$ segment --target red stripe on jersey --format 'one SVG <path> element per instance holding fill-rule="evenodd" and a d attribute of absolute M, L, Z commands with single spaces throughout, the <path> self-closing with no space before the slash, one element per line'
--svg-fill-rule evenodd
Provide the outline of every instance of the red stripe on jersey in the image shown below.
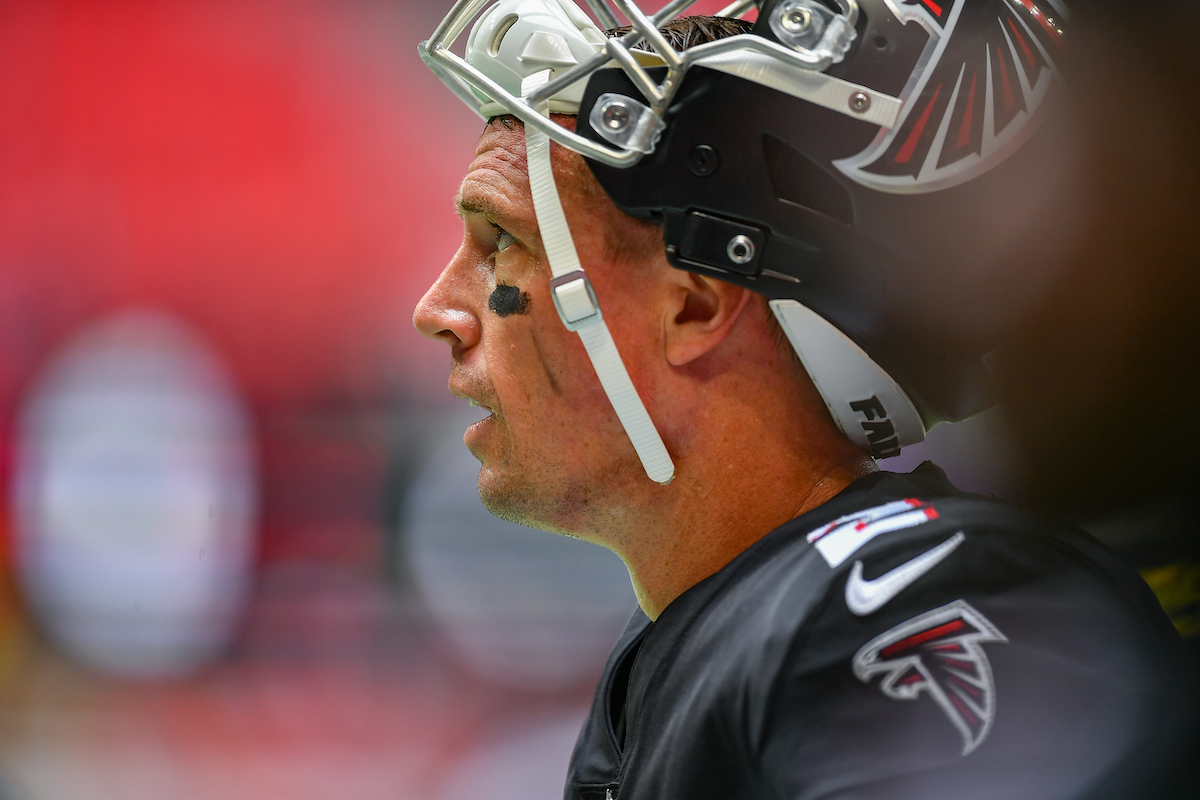
<path fill-rule="evenodd" d="M 916 645 L 962 629 L 965 625 L 962 620 L 954 620 L 945 624 L 908 637 L 879 651 L 881 656 L 887 657 Z"/>
<path fill-rule="evenodd" d="M 948 697 L 971 726 L 978 724 L 978 720 L 962 700 L 951 692 Z"/>

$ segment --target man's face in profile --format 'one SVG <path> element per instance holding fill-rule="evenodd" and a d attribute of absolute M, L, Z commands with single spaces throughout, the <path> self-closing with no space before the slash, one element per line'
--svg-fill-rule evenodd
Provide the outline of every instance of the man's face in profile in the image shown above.
<path fill-rule="evenodd" d="M 549 292 L 550 271 L 540 239 L 526 168 L 524 128 L 504 117 L 489 122 L 478 142 L 476 155 L 462 183 L 457 203 L 464 227 L 463 242 L 447 267 L 417 306 L 413 320 L 420 331 L 451 346 L 450 392 L 483 406 L 488 416 L 467 428 L 463 441 L 480 462 L 479 491 L 484 503 L 494 514 L 517 522 L 573 532 L 585 528 L 590 505 L 616 483 L 638 477 L 642 469 L 596 377 L 580 340 L 561 323 Z M 608 322 L 635 383 L 655 342 L 653 319 L 630 286 L 639 273 L 637 265 L 611 263 L 606 238 L 638 224 L 617 211 L 598 188 L 580 158 L 555 147 L 554 163 L 558 188 L 579 256 L 602 300 Z"/>

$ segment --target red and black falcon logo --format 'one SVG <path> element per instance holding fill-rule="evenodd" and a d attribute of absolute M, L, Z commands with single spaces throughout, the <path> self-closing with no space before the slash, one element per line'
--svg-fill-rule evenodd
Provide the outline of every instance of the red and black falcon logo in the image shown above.
<path fill-rule="evenodd" d="M 925 692 L 935 701 L 963 736 L 963 756 L 969 754 L 984 741 L 992 725 L 996 705 L 995 688 L 990 664 L 981 643 L 1007 643 L 1006 637 L 984 616 L 962 599 L 900 624 L 867 643 L 854 656 L 852 666 L 855 676 L 865 684 L 878 674 L 884 674 L 879 687 L 887 697 L 900 700 L 913 700 Z"/>
<path fill-rule="evenodd" d="M 904 24 L 918 24 L 928 31 L 929 39 L 899 99 L 904 103 L 895 128 L 881 130 L 873 143 L 860 154 L 834 163 L 850 178 L 869 187 L 890 192 L 922 193 L 954 186 L 990 169 L 1014 151 L 1031 132 L 1038 112 L 1045 102 L 1056 72 L 1052 59 L 1063 38 L 1061 12 L 1046 13 L 1039 4 L 1048 0 L 991 0 L 987 3 L 964 0 L 884 0 L 896 18 Z M 1054 5 L 1066 12 L 1061 0 L 1050 0 Z"/>

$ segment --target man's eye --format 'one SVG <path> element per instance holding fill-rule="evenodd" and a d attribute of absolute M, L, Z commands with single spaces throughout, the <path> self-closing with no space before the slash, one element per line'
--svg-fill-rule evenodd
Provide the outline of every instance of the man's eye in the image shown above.
<path fill-rule="evenodd" d="M 512 235 L 498 226 L 493 225 L 495 232 L 496 248 L 498 252 L 502 252 L 517 241 Z"/>

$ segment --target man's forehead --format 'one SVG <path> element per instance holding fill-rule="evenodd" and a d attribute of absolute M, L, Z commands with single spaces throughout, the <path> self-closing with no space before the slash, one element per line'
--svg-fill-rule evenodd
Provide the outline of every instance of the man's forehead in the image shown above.
<path fill-rule="evenodd" d="M 494 148 L 499 148 L 519 153 L 524 156 L 525 144 L 524 127 L 520 121 L 508 116 L 500 116 L 489 119 L 477 142 L 476 151 L 476 156 L 482 155 L 487 151 Z"/>
<path fill-rule="evenodd" d="M 498 159 L 512 164 L 523 172 L 527 169 L 525 127 L 520 120 L 510 115 L 504 115 L 490 118 L 477 141 L 474 164 L 486 159 Z M 578 157 L 556 144 L 552 144 L 551 149 L 555 169 L 558 173 L 564 165 L 563 158 Z M 570 131 L 575 130 L 576 120 L 575 116 L 555 113 L 550 116 L 554 123 Z"/>
<path fill-rule="evenodd" d="M 514 211 L 513 205 L 530 196 L 526 164 L 523 131 L 506 128 L 493 119 L 480 137 L 475 156 L 461 185 L 455 201 L 459 213 L 482 213 L 490 217 L 507 216 Z"/>
<path fill-rule="evenodd" d="M 489 120 L 478 140 L 475 156 L 460 188 L 456 203 L 460 214 L 475 212 L 483 213 L 496 222 L 503 218 L 523 228 L 535 228 L 526 154 L 525 127 L 519 120 L 511 117 L 497 117 Z M 590 208 L 596 199 L 586 188 L 573 160 L 583 161 L 576 154 L 553 144 L 551 150 L 557 187 L 564 205 L 577 206 L 581 203 Z M 563 127 L 574 129 L 575 117 L 555 114 L 551 117 Z"/>

